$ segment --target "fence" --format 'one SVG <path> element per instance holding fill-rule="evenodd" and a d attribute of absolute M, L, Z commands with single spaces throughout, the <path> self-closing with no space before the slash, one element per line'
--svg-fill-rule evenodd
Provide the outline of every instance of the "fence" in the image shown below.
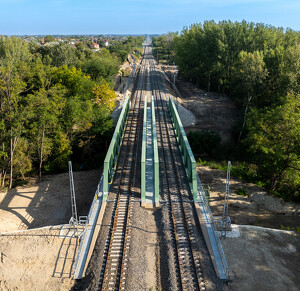
<path fill-rule="evenodd" d="M 147 96 L 145 96 L 144 106 L 144 110 L 143 129 L 142 145 L 141 162 L 141 201 L 143 204 L 146 200 L 146 149 L 147 129 Z"/>
<path fill-rule="evenodd" d="M 198 196 L 197 193 L 197 180 L 196 165 L 196 161 L 192 152 L 182 124 L 174 102 L 172 98 L 173 97 L 170 97 L 169 102 L 169 108 L 171 116 L 174 126 L 177 139 L 182 156 L 185 168 L 190 185 L 193 196 L 194 201 L 197 201 Z"/>
<path fill-rule="evenodd" d="M 122 110 L 117 123 L 112 139 L 104 161 L 103 180 L 103 200 L 106 201 L 110 184 L 113 178 L 118 157 L 120 150 L 121 145 L 124 131 L 127 119 L 129 112 L 130 103 L 129 101 L 129 97 L 127 96 L 124 103 Z"/>
<path fill-rule="evenodd" d="M 202 186 L 200 179 L 197 174 L 197 186 L 198 202 L 196 202 L 200 207 L 203 219 L 202 220 L 203 223 L 200 223 L 204 237 L 214 265 L 217 274 L 220 279 L 224 281 L 229 281 L 229 270 L 226 259 L 220 240 L 219 233 L 216 226 L 214 218 L 206 198 L 205 191 Z"/>
<path fill-rule="evenodd" d="M 158 151 L 157 138 L 156 125 L 155 110 L 154 99 L 152 95 L 151 105 L 152 113 L 152 136 L 153 146 L 154 158 L 153 162 L 154 166 L 154 190 L 155 204 L 158 204 L 159 202 L 159 160 Z"/>

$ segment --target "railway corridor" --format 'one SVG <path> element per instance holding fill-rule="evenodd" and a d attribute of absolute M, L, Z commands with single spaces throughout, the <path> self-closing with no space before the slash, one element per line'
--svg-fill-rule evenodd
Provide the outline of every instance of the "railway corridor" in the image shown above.
<path fill-rule="evenodd" d="M 223 286 L 216 277 L 209 254 L 201 233 L 194 207 L 192 194 L 189 186 L 174 130 L 168 107 L 168 101 L 171 93 L 153 57 L 151 46 L 145 46 L 144 54 L 135 74 L 129 114 L 123 137 L 123 140 L 114 176 L 109 193 L 104 218 L 92 257 L 81 287 L 92 290 L 222 290 Z M 160 207 L 154 210 L 147 210 L 141 207 L 141 151 L 144 99 L 147 95 L 149 103 L 154 95 L 158 147 L 159 155 L 159 174 L 160 178 L 159 193 Z"/>

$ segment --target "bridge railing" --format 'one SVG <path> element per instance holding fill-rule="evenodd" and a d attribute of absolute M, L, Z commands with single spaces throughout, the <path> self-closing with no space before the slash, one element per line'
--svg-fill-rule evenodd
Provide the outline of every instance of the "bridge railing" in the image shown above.
<path fill-rule="evenodd" d="M 88 214 L 87 218 L 87 222 L 82 233 L 80 237 L 80 243 L 77 252 L 73 267 L 73 279 L 81 279 L 84 273 L 87 264 L 88 254 L 97 221 L 98 215 L 101 207 L 102 201 L 103 176 L 103 175 L 103 173 L 98 184 L 95 195 Z"/>
<path fill-rule="evenodd" d="M 154 200 L 155 205 L 159 205 L 159 160 L 158 151 L 157 138 L 156 125 L 155 110 L 154 99 L 152 95 L 150 108 L 151 112 L 151 135 L 152 139 L 153 159 L 153 170 L 154 178 L 153 182 Z M 142 144 L 141 165 L 141 199 L 142 205 L 146 200 L 146 184 L 147 180 L 146 173 L 146 168 L 147 146 L 147 125 L 150 120 L 147 120 L 147 102 L 148 100 L 146 95 L 144 105 L 143 132 Z"/>
<path fill-rule="evenodd" d="M 193 195 L 193 198 L 195 202 L 197 214 L 199 218 L 202 231 L 207 246 L 211 256 L 214 267 L 219 278 L 224 281 L 229 281 L 229 271 L 227 263 L 220 240 L 219 233 L 217 230 L 214 218 L 206 198 L 205 195 L 205 191 L 203 187 L 196 171 L 196 162 L 189 144 L 183 127 L 173 99 L 170 96 L 169 107 L 175 130 L 179 146 L 190 184 Z"/>
<path fill-rule="evenodd" d="M 154 97 L 152 96 L 151 104 L 152 118 L 152 134 L 153 148 L 154 158 L 153 162 L 154 166 L 154 188 L 155 204 L 158 204 L 159 202 L 159 157 L 158 153 L 157 136 L 156 125 L 155 110 Z"/>
<path fill-rule="evenodd" d="M 197 184 L 196 161 L 193 154 L 191 149 L 186 135 L 178 113 L 174 102 L 171 96 L 170 95 L 169 102 L 169 108 L 174 127 L 182 157 L 185 168 L 190 185 L 193 196 L 194 201 L 197 201 L 198 196 L 197 193 Z"/>
<path fill-rule="evenodd" d="M 226 259 L 220 239 L 220 236 L 216 226 L 214 218 L 205 195 L 205 191 L 201 183 L 199 176 L 197 175 L 198 204 L 201 208 L 203 218 L 201 226 L 208 249 L 211 254 L 212 260 L 219 278 L 224 281 L 229 281 L 229 270 Z M 204 225 L 207 226 L 203 229 Z"/>
<path fill-rule="evenodd" d="M 143 129 L 142 143 L 141 162 L 141 201 L 143 204 L 146 200 L 146 155 L 147 127 L 147 96 L 145 96 L 144 107 Z"/>
<path fill-rule="evenodd" d="M 104 161 L 103 180 L 103 201 L 107 201 L 109 186 L 113 178 L 118 157 L 120 150 L 123 135 L 127 119 L 129 112 L 130 103 L 129 101 L 129 97 L 127 96 L 124 103 L 122 110 L 117 123 L 112 139 Z"/>

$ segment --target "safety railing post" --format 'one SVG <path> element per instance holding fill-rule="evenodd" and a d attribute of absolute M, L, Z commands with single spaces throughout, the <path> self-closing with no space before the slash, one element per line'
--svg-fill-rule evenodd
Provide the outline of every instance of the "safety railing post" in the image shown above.
<path fill-rule="evenodd" d="M 122 138 L 128 115 L 129 111 L 129 97 L 127 96 L 116 126 L 111 142 L 104 161 L 103 178 L 103 201 L 107 200 L 109 190 L 109 186 L 113 178 L 114 173 L 118 158 L 119 153 L 121 148 Z"/>
<path fill-rule="evenodd" d="M 151 104 L 152 114 L 152 134 L 153 146 L 154 164 L 153 162 L 154 168 L 154 197 L 155 205 L 158 205 L 159 203 L 159 164 L 158 147 L 157 142 L 156 123 L 155 112 L 154 97 L 152 96 Z"/>
<path fill-rule="evenodd" d="M 197 183 L 196 162 L 194 156 L 191 149 L 183 127 L 173 99 L 170 96 L 169 103 L 169 108 L 172 119 L 174 126 L 175 131 L 177 138 L 178 143 L 186 171 L 187 177 L 190 184 L 191 192 L 192 192 L 194 201 L 198 200 L 197 199 Z"/>

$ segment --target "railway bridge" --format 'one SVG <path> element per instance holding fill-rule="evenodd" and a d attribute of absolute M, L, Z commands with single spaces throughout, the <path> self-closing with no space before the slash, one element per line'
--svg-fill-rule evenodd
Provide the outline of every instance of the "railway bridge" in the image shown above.
<path fill-rule="evenodd" d="M 154 280 L 161 290 L 215 290 L 222 287 L 222 282 L 229 280 L 229 272 L 217 229 L 196 170 L 196 162 L 186 136 L 166 79 L 158 67 L 150 45 L 146 45 L 142 59 L 132 73 L 131 96 L 126 96 L 104 163 L 103 171 L 88 217 L 87 223 L 81 236 L 73 273 L 74 279 L 81 279 L 93 289 L 104 290 L 142 290 L 146 287 L 144 281 Z M 151 238 L 151 232 L 141 227 L 146 224 L 149 212 L 154 214 L 157 239 L 157 245 L 149 259 L 146 246 Z"/>

